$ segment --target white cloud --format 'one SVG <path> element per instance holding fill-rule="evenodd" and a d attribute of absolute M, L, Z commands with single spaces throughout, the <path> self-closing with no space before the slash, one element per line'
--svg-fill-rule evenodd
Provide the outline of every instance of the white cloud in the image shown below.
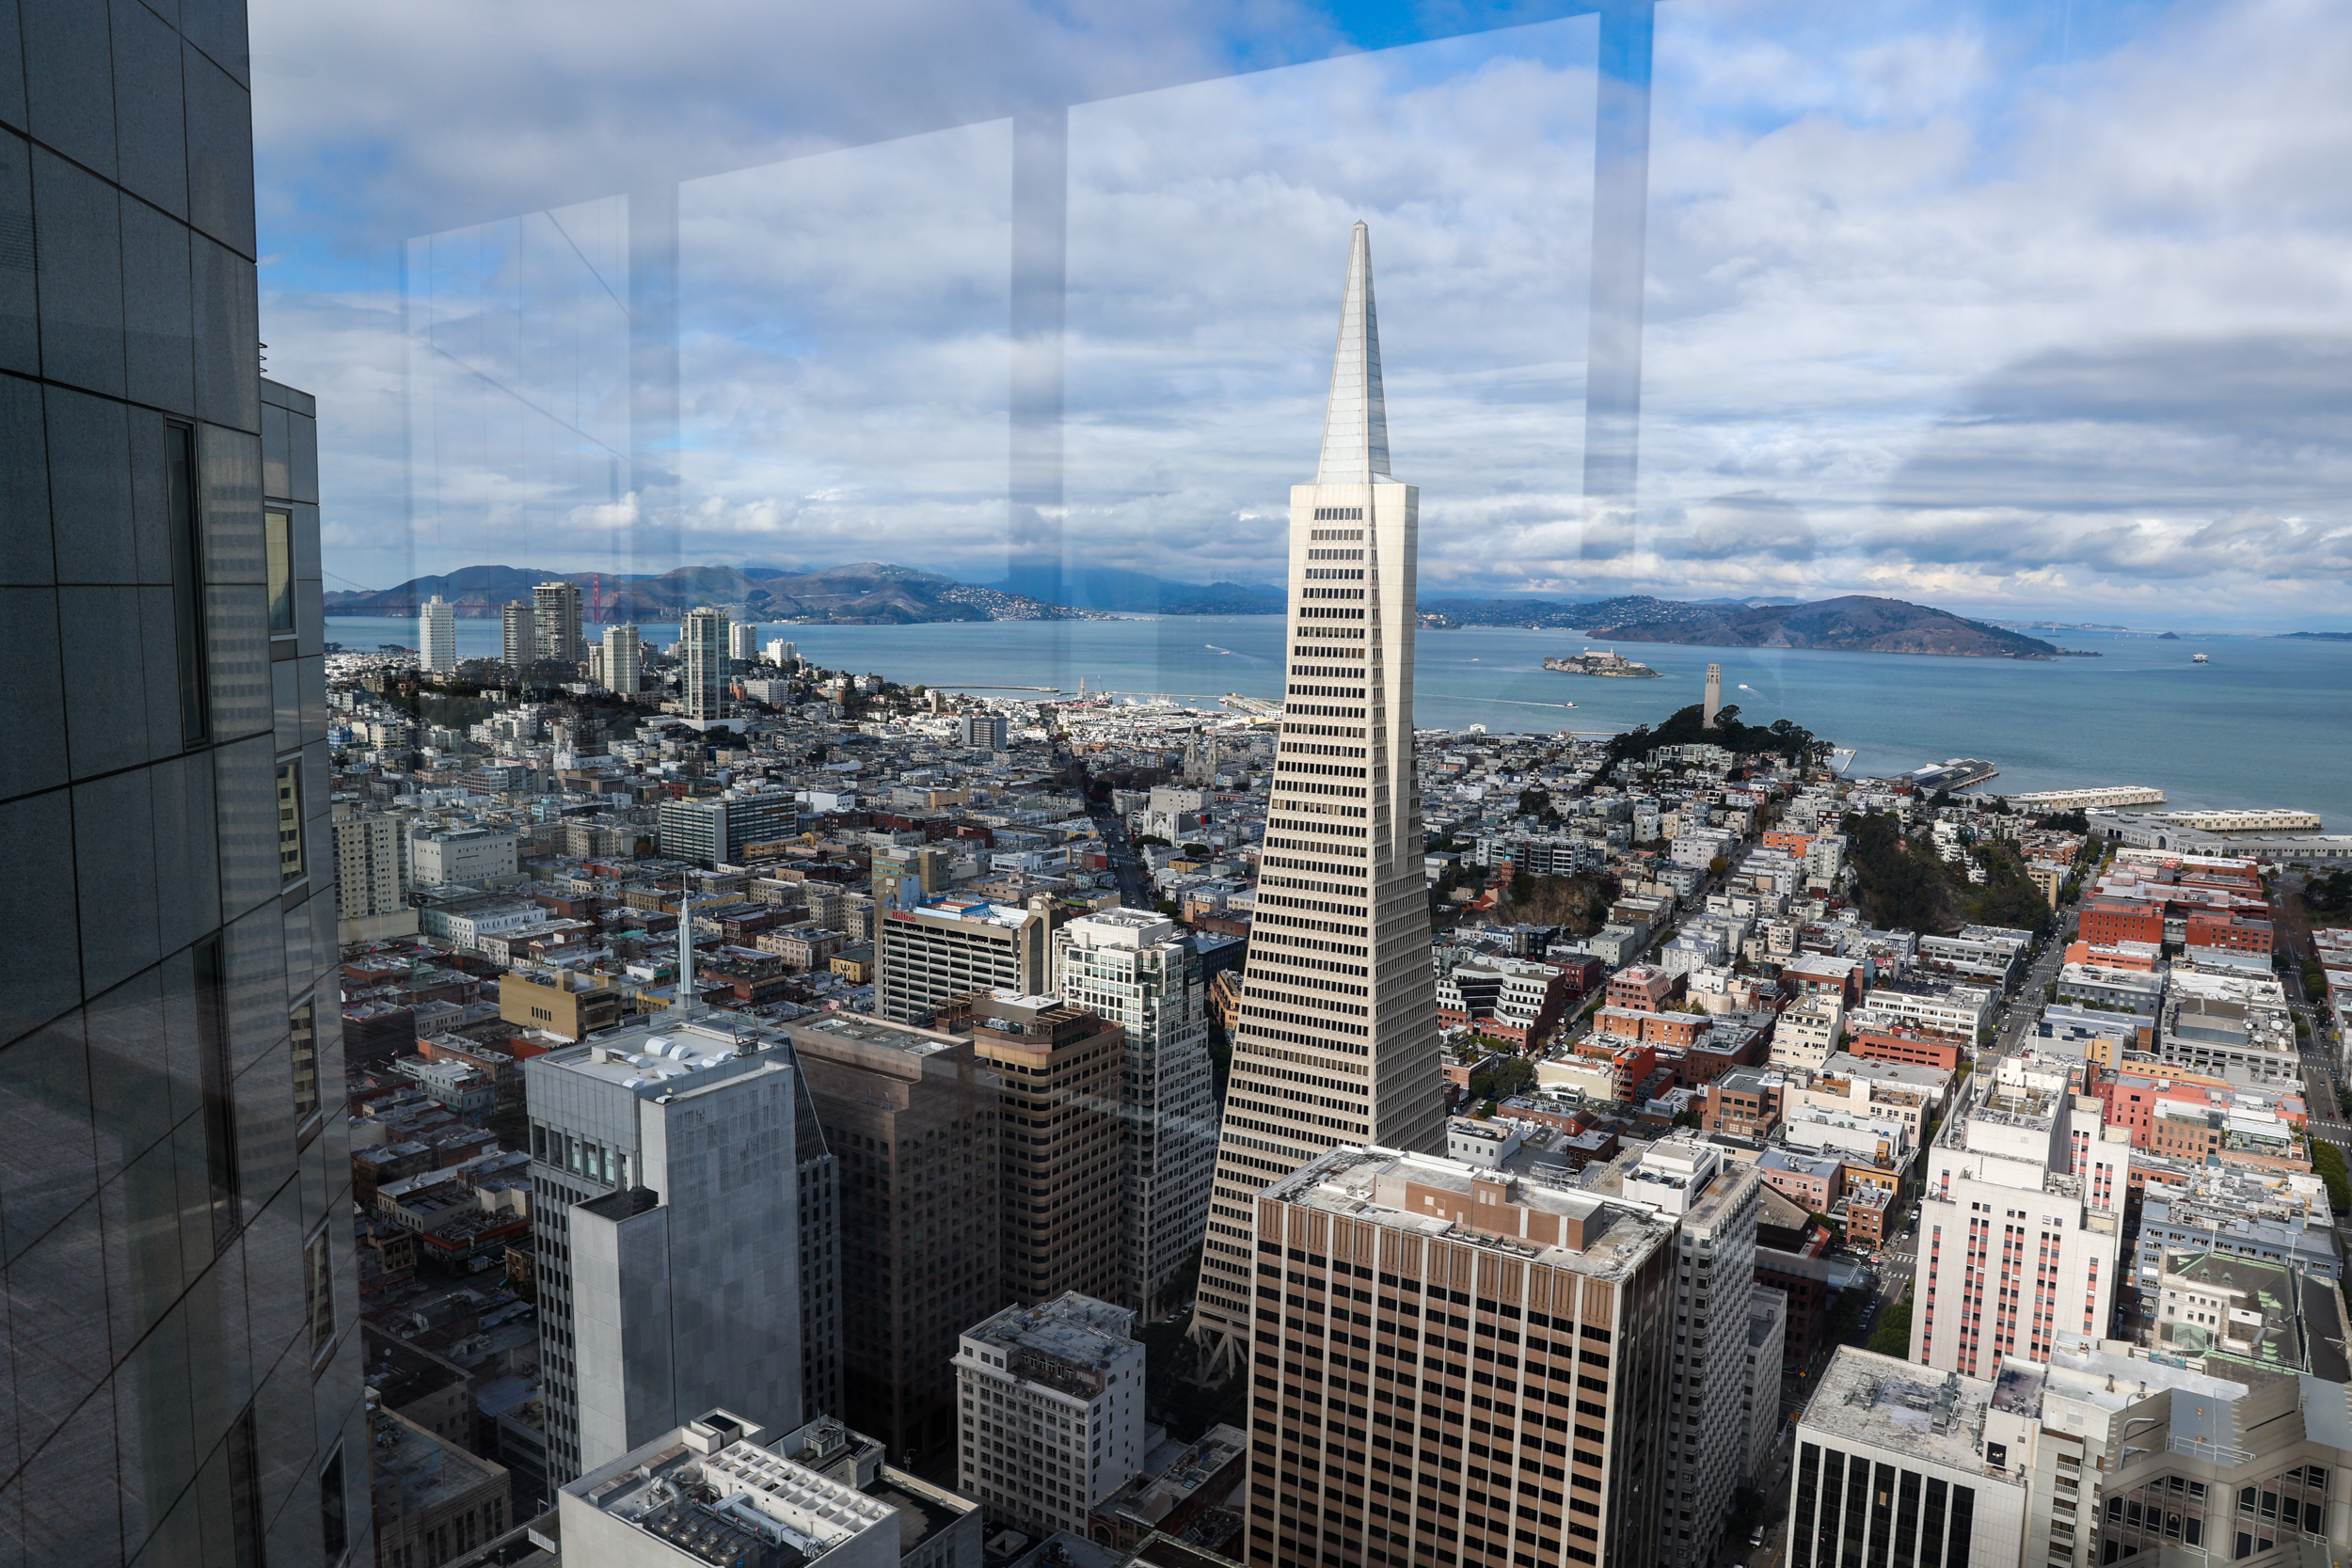
<path fill-rule="evenodd" d="M 2213 0 L 2071 33 L 2006 12 L 1767 0 L 1681 0 L 1659 12 L 1640 516 L 1586 520 L 1581 497 L 1593 22 L 1571 20 L 1092 103 L 1071 116 L 1063 546 L 1073 562 L 1255 580 L 1277 569 L 1280 504 L 1312 457 L 1347 224 L 1372 222 L 1396 466 L 1422 487 L 1425 592 L 1892 593 L 1986 611 L 2082 612 L 2153 604 L 2253 622 L 2335 613 L 2352 555 L 2352 456 L 2344 446 L 2352 195 L 2337 175 L 2352 135 L 2352 24 L 2319 0 Z M 329 546 L 370 578 L 485 561 L 648 569 L 675 556 L 792 564 L 878 556 L 989 578 L 1006 551 L 1011 103 L 1024 90 L 1082 98 L 1217 71 L 1239 51 L 1315 52 L 1331 30 L 1297 8 L 731 8 L 505 7 L 429 4 L 421 11 L 258 5 L 256 53 L 340 67 L 259 82 L 273 368 L 323 394 L 341 511 Z M 684 290 L 678 504 L 630 494 L 625 189 L 674 168 L 702 175 L 681 199 Z M 408 253 L 408 293 L 365 257 L 427 230 L 440 238 Z"/>

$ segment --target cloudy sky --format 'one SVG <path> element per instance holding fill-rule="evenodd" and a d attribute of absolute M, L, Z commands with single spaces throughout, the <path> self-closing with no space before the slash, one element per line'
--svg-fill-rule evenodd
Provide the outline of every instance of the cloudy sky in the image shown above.
<path fill-rule="evenodd" d="M 330 572 L 367 587 L 476 562 L 626 572 L 706 561 L 797 566 L 880 558 L 990 581 L 1005 569 L 1012 447 L 1036 475 L 1041 425 L 1012 433 L 1015 365 L 1033 407 L 1057 356 L 1013 344 L 1014 303 L 1060 302 L 1061 505 L 1024 528 L 1073 563 L 1254 582 L 1278 572 L 1288 485 L 1311 478 L 1350 223 L 1371 224 L 1395 470 L 1422 488 L 1423 593 L 1810 596 L 1871 591 L 1999 616 L 2223 628 L 2352 627 L 2352 11 L 2309 0 L 2025 0 L 1993 7 L 1905 0 L 1670 0 L 1656 25 L 1639 499 L 1631 514 L 1587 515 L 1582 446 L 1597 22 L 1557 6 L 1071 3 L 516 0 L 254 1 L 253 50 L 270 369 L 321 396 Z M 675 191 L 676 436 L 668 436 L 666 331 L 650 330 Z M 1029 281 L 1040 245 L 1040 180 L 1063 192 L 1063 289 Z"/>

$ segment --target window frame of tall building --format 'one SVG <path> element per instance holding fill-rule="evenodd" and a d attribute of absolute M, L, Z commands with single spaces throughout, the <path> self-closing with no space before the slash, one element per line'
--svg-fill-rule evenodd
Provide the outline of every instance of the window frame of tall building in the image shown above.
<path fill-rule="evenodd" d="M 0 297 L 0 519 L 5 519 L 10 668 L 0 804 L 27 917 L 0 982 L 0 1107 L 8 1156 L 0 1175 L 13 1366 L 11 1533 L 27 1562 L 341 1562 L 373 1559 L 347 1155 L 321 1091 L 344 1078 L 336 963 L 316 401 L 260 374 L 250 113 L 243 7 L 167 13 L 38 5 L 8 23 L 27 92 L 0 95 L 0 214 L 14 255 Z"/>

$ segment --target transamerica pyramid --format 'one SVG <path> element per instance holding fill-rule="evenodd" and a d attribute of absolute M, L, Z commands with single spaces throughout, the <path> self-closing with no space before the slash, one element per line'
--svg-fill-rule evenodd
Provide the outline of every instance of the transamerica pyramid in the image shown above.
<path fill-rule="evenodd" d="M 1212 1349 L 1212 1369 L 1245 1364 L 1253 1312 L 1255 1195 L 1334 1147 L 1349 1143 L 1442 1152 L 1444 1106 L 1412 731 L 1418 489 L 1391 476 L 1368 230 L 1355 225 L 1317 477 L 1292 489 L 1285 697 L 1192 1333 Z"/>

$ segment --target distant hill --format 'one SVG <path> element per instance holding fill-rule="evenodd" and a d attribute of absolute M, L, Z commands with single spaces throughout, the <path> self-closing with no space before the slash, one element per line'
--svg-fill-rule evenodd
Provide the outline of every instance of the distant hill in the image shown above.
<path fill-rule="evenodd" d="M 602 605 L 586 618 L 599 623 L 674 622 L 695 606 L 713 605 L 746 622 L 787 624 L 885 624 L 1095 618 L 1095 613 L 991 588 L 964 584 L 938 573 L 900 565 L 864 562 L 797 574 L 766 567 L 697 566 L 647 577 L 602 576 Z M 496 618 L 506 601 L 528 600 L 535 584 L 561 578 L 587 587 L 597 574 L 536 572 L 501 566 L 477 566 L 437 577 L 422 577 L 382 592 L 336 592 L 324 596 L 329 616 L 410 616 L 437 592 L 452 601 L 460 618 Z"/>
<path fill-rule="evenodd" d="M 2297 631 L 2281 635 L 2287 638 L 2294 639 L 2338 641 L 2352 641 L 2352 632 L 2343 631 Z"/>
<path fill-rule="evenodd" d="M 997 591 L 1090 610 L 1136 614 L 1243 614 L 1281 613 L 1288 606 L 1282 588 L 1219 581 L 1204 586 L 1122 568 L 1086 567 L 1016 566 L 991 587 Z"/>
<path fill-rule="evenodd" d="M 2055 657 L 2058 651 L 2053 643 L 1928 607 L 1884 597 L 1848 595 L 1812 603 L 1741 609 L 1683 603 L 1641 596 L 1607 600 L 1582 607 L 1584 634 L 1597 641 L 1790 648 L 1990 657 Z"/>

